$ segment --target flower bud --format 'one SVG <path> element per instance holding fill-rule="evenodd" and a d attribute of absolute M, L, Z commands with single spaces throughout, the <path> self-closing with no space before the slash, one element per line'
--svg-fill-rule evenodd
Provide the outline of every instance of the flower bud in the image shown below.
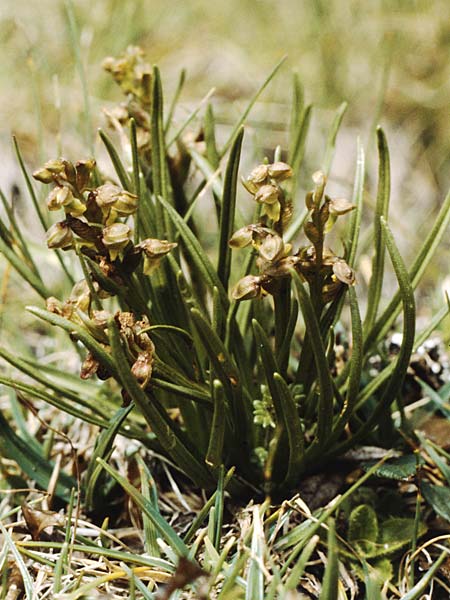
<path fill-rule="evenodd" d="M 85 279 L 81 279 L 80 281 L 76 282 L 72 288 L 68 301 L 73 307 L 78 309 L 86 313 L 88 312 L 91 302 L 91 295 L 88 283 Z"/>
<path fill-rule="evenodd" d="M 255 199 L 258 203 L 267 204 L 274 204 L 279 201 L 279 188 L 276 186 L 271 184 L 267 184 L 260 187 L 255 195 Z"/>
<path fill-rule="evenodd" d="M 131 369 L 132 373 L 136 378 L 141 387 L 145 389 L 150 379 L 152 373 L 153 365 L 153 357 L 152 353 L 148 352 L 144 352 L 139 354 L 137 359 L 134 363 Z"/>
<path fill-rule="evenodd" d="M 48 210 L 53 211 L 58 210 L 67 205 L 71 203 L 74 199 L 73 194 L 70 188 L 66 186 L 56 186 L 50 193 L 47 199 L 47 206 Z"/>
<path fill-rule="evenodd" d="M 336 278 L 347 285 L 355 285 L 355 274 L 352 268 L 342 259 L 339 259 L 334 262 L 333 267 L 333 273 Z"/>
<path fill-rule="evenodd" d="M 85 188 L 89 182 L 90 176 L 96 164 L 96 160 L 92 159 L 81 160 L 77 162 L 75 166 L 76 174 L 76 186 L 81 193 Z"/>
<path fill-rule="evenodd" d="M 118 216 L 123 216 L 123 217 L 136 213 L 138 197 L 131 193 L 124 190 L 120 190 L 120 193 L 116 195 L 116 200 L 113 206 L 114 210 Z"/>
<path fill-rule="evenodd" d="M 292 168 L 287 164 L 283 162 L 276 162 L 268 166 L 268 173 L 271 178 L 278 181 L 282 181 L 291 177 L 292 175 Z"/>
<path fill-rule="evenodd" d="M 72 231 L 64 221 L 56 223 L 50 227 L 46 234 L 47 246 L 51 249 L 64 249 L 72 246 L 73 240 L 73 235 Z"/>
<path fill-rule="evenodd" d="M 248 180 L 256 184 L 263 184 L 266 180 L 268 176 L 269 169 L 268 165 L 262 164 L 253 169 L 248 177 Z"/>
<path fill-rule="evenodd" d="M 41 182 L 46 184 L 50 183 L 54 180 L 52 172 L 47 169 L 44 167 L 34 171 L 32 175 L 34 179 Z"/>
<path fill-rule="evenodd" d="M 328 206 L 329 206 L 329 212 L 334 215 L 340 216 L 345 214 L 353 210 L 353 209 L 357 207 L 346 199 L 340 198 L 336 199 L 330 199 Z"/>
<path fill-rule="evenodd" d="M 131 236 L 131 230 L 128 225 L 121 223 L 114 223 L 114 224 L 104 228 L 102 240 L 103 244 L 107 247 L 111 261 L 115 260 L 120 252 L 126 247 L 130 240 Z"/>
<path fill-rule="evenodd" d="M 177 247 L 177 243 L 170 242 L 166 240 L 162 240 L 149 238 L 142 241 L 137 247 L 143 250 L 144 254 L 143 271 L 145 275 L 151 275 L 156 269 L 159 266 L 161 258 L 170 252 L 173 248 Z"/>
<path fill-rule="evenodd" d="M 244 300 L 249 299 L 256 298 L 261 296 L 261 278 L 257 276 L 251 275 L 247 275 L 238 282 L 233 289 L 231 293 L 232 298 L 236 300 Z"/>
<path fill-rule="evenodd" d="M 106 183 L 95 190 L 95 199 L 98 206 L 102 209 L 109 209 L 116 201 L 116 196 L 121 193 L 121 188 L 110 183 Z"/>
<path fill-rule="evenodd" d="M 230 239 L 228 243 L 230 247 L 235 248 L 243 248 L 251 244 L 253 237 L 253 230 L 251 226 L 246 226 L 241 228 L 234 233 Z"/>
<path fill-rule="evenodd" d="M 281 237 L 277 235 L 270 234 L 266 236 L 259 248 L 259 253 L 261 257 L 265 260 L 270 262 L 274 262 L 282 257 L 284 253 L 285 249 L 284 243 Z"/>
<path fill-rule="evenodd" d="M 66 159 L 56 159 L 48 161 L 47 161 L 44 166 L 45 169 L 56 175 L 59 174 L 64 173 L 66 170 L 66 165 L 67 161 L 64 160 Z"/>

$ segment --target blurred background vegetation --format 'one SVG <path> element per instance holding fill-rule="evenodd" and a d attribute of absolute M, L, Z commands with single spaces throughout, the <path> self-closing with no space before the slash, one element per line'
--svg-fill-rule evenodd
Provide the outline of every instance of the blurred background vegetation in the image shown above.
<path fill-rule="evenodd" d="M 349 195 L 354 172 L 356 140 L 359 135 L 368 152 L 368 201 L 373 193 L 376 176 L 376 156 L 373 133 L 376 123 L 384 125 L 390 145 L 392 164 L 392 226 L 401 238 L 400 246 L 408 262 L 428 227 L 427 217 L 438 208 L 450 183 L 450 3 L 446 0 L 277 0 L 230 0 L 226 2 L 147 0 L 78 0 L 74 2 L 1 0 L 0 41 L 3 50 L 0 89 L 1 152 L 8 156 L 11 132 L 16 135 L 31 168 L 61 153 L 73 160 L 90 154 L 88 139 L 102 122 L 101 109 L 122 100 L 119 91 L 101 65 L 104 56 L 120 54 L 130 43 L 143 46 L 150 62 L 160 65 L 167 99 L 172 98 L 181 68 L 186 68 L 187 78 L 177 117 L 180 123 L 213 87 L 212 103 L 225 130 L 280 58 L 287 54 L 285 66 L 259 100 L 249 120 L 246 138 L 248 164 L 253 164 L 277 144 L 285 144 L 290 111 L 292 70 L 298 72 L 304 88 L 306 101 L 315 105 L 303 172 L 302 188 L 309 188 L 311 173 L 321 165 L 328 130 L 339 105 L 346 100 L 349 105 L 339 137 L 329 184 Z M 441 304 L 447 264 L 444 251 L 429 275 L 425 295 L 432 304 Z M 86 118 L 86 106 L 70 21 L 72 15 L 76 23 L 81 63 L 85 73 L 90 120 Z M 0 177 L 0 185 L 7 194 L 14 177 L 13 163 L 5 158 Z"/>

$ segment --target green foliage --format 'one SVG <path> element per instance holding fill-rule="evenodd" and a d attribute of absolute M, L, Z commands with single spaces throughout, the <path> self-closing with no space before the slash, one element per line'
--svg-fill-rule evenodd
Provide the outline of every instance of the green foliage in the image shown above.
<path fill-rule="evenodd" d="M 84 359 L 81 369 L 87 395 L 61 387 L 61 399 L 54 396 L 60 385 L 40 371 L 39 363 L 4 353 L 8 361 L 42 385 L 23 389 L 27 396 L 41 398 L 104 429 L 94 457 L 108 459 L 115 435 L 121 431 L 169 457 L 195 484 L 212 491 L 226 469 L 235 468 L 229 491 L 235 494 L 257 490 L 284 499 L 305 475 L 363 441 L 375 444 L 383 423 L 390 422 L 416 344 L 414 292 L 424 269 L 416 263 L 407 271 L 387 222 L 390 180 L 389 150 L 385 134 L 378 128 L 379 177 L 374 223 L 374 253 L 368 305 L 363 323 L 360 314 L 357 255 L 364 186 L 364 154 L 359 144 L 352 202 L 327 195 L 327 177 L 346 104 L 339 107 L 329 135 L 322 170 L 314 173 L 312 190 L 307 193 L 302 211 L 296 184 L 306 145 L 311 108 L 304 106 L 299 79 L 294 77 L 294 105 L 291 117 L 288 164 L 280 161 L 280 148 L 242 180 L 255 203 L 255 222 L 243 225 L 236 217 L 244 203 L 238 188 L 245 119 L 260 94 L 281 65 L 277 65 L 238 120 L 222 147 L 218 147 L 213 108 L 208 104 L 205 120 L 205 144 L 191 142 L 178 131 L 172 148 L 174 103 L 164 120 L 163 86 L 158 68 L 148 66 L 138 48 L 129 48 L 121 60 L 109 59 L 104 64 L 128 96 L 118 118 L 110 116 L 126 152 L 121 154 L 106 131 L 99 132 L 117 175 L 109 182 L 92 158 L 72 163 L 65 159 L 51 160 L 33 174 L 36 180 L 51 186 L 46 208 L 63 212 L 63 218 L 48 229 L 47 245 L 59 255 L 73 252 L 80 261 L 84 279 L 75 285 L 68 299 L 50 298 L 20 231 L 3 223 L 0 250 L 19 273 L 47 302 L 47 307 L 29 307 L 31 314 L 67 332 Z M 401 309 L 403 314 L 401 350 L 384 370 L 367 384 L 367 364 Z M 428 264 L 450 216 L 448 199 L 417 257 Z M 337 369 L 335 328 L 348 327 L 344 307 L 350 308 L 351 352 L 342 368 Z M 216 245 L 209 249 L 202 231 L 205 222 L 198 208 L 200 191 L 211 187 L 213 211 L 208 208 L 208 227 L 214 234 Z M 380 311 L 387 255 L 391 261 L 399 288 L 388 307 Z M 382 475 L 397 478 L 409 477 L 415 470 L 407 457 L 384 465 Z M 92 507 L 97 497 L 99 468 L 92 465 L 83 483 L 87 502 Z M 99 405 L 96 379 L 108 381 L 109 405 Z M 344 242 L 342 257 L 329 248 L 331 230 L 338 231 Z M 24 172 L 41 224 L 48 226 L 28 176 Z M 260 590 L 259 574 L 253 569 L 250 584 Z M 196 191 L 192 191 L 191 178 L 195 174 Z"/>

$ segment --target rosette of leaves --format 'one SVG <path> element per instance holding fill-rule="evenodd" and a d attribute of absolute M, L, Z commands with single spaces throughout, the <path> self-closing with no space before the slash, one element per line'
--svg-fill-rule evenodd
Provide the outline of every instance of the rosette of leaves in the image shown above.
<path fill-rule="evenodd" d="M 91 163 L 72 164 L 63 160 L 47 164 L 37 177 L 53 186 L 48 208 L 64 211 L 62 239 L 49 245 L 77 251 L 84 277 L 81 294 L 74 293 L 67 307 L 63 299 L 51 300 L 47 309 L 35 307 L 28 309 L 35 315 L 66 331 L 83 357 L 83 393 L 71 391 L 60 372 L 56 394 L 53 376 L 1 348 L 0 355 L 38 381 L 39 397 L 110 432 L 109 440 L 119 431 L 166 455 L 197 485 L 213 489 L 224 468 L 235 467 L 230 492 L 266 492 L 283 498 L 294 489 L 305 474 L 362 442 L 371 444 L 374 433 L 392 421 L 393 405 L 400 397 L 412 350 L 427 337 L 429 328 L 415 335 L 414 291 L 450 219 L 448 197 L 409 271 L 405 266 L 387 222 L 389 199 L 389 154 L 383 130 L 377 130 L 379 171 L 374 224 L 373 265 L 366 317 L 361 320 L 354 271 L 358 244 L 364 185 L 364 153 L 359 146 L 352 202 L 331 197 L 326 194 L 327 169 L 314 175 L 314 187 L 302 205 L 296 188 L 311 110 L 296 102 L 290 130 L 291 138 L 286 162 L 281 161 L 281 149 L 254 170 L 246 182 L 258 214 L 249 226 L 240 220 L 238 185 L 245 118 L 259 94 L 255 95 L 223 144 L 217 143 L 215 113 L 209 105 L 202 124 L 203 145 L 181 147 L 180 129 L 172 124 L 173 104 L 166 117 L 160 74 L 154 67 L 150 76 L 151 91 L 146 110 L 150 123 L 150 162 L 140 149 L 135 118 L 129 121 L 128 150 L 123 159 L 107 136 L 101 136 L 117 173 L 117 181 L 105 181 Z M 365 386 L 363 368 L 401 312 L 403 333 L 398 355 Z M 51 295 L 42 284 L 38 267 L 28 260 L 26 243 L 5 234 L 0 238 L 0 250 L 46 301 Z M 349 360 L 335 368 L 335 331 L 345 304 L 350 308 Z M 210 255 L 195 208 L 202 190 L 213 202 L 209 227 L 216 230 L 216 251 Z M 399 286 L 386 307 L 381 304 L 384 264 L 389 255 Z M 338 219 L 345 248 L 339 256 L 328 247 L 327 233 Z M 124 92 L 143 103 L 144 99 L 132 90 L 134 73 Z M 107 379 L 101 402 L 95 377 Z M 337 132 L 336 126 L 326 152 L 328 165 Z M 185 183 L 193 172 L 199 181 L 195 189 Z M 430 324 L 434 329 L 446 313 L 445 307 Z M 133 408 L 124 416 L 121 405 L 124 400 Z M 251 248 L 245 257 L 232 248 Z"/>

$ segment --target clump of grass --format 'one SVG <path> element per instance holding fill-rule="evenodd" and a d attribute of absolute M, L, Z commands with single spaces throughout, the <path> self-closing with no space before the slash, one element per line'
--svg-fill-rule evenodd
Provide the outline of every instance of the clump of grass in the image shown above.
<path fill-rule="evenodd" d="M 28 399 L 38 399 L 101 429 L 90 464 L 81 477 L 80 499 L 94 515 L 104 512 L 113 483 L 117 482 L 142 510 L 147 552 L 159 556 L 162 547 L 170 562 L 156 565 L 166 574 L 174 571 L 178 556 L 195 558 L 202 548 L 202 565 L 211 576 L 208 590 L 221 589 L 218 597 L 238 597 L 243 588 L 247 598 L 271 597 L 295 589 L 325 527 L 328 531 L 328 556 L 320 597 L 336 597 L 338 586 L 338 552 L 352 564 L 369 589 L 381 590 L 380 578 L 391 576 L 389 557 L 415 539 L 412 557 L 425 530 L 418 510 L 415 518 L 379 518 L 369 502 L 353 503 L 353 495 L 373 473 L 380 473 L 380 464 L 371 467 L 347 492 L 325 510 L 315 515 L 293 501 L 270 514 L 270 500 L 288 500 L 306 477 L 362 444 L 382 446 L 385 432 L 390 432 L 389 444 L 401 449 L 421 445 L 405 416 L 402 393 L 411 356 L 448 313 L 445 306 L 424 331 L 416 333 L 414 292 L 450 220 L 450 194 L 446 199 L 410 270 L 404 265 L 388 223 L 390 168 L 387 140 L 381 128 L 377 132 L 379 167 L 377 196 L 373 227 L 374 250 L 366 316 L 360 319 L 357 255 L 364 187 L 364 152 L 359 146 L 352 202 L 326 194 L 327 173 L 317 170 L 301 211 L 297 187 L 311 108 L 303 106 L 296 78 L 289 149 L 285 162 L 279 147 L 242 181 L 253 199 L 254 218 L 247 224 L 241 216 L 238 186 L 245 118 L 259 94 L 254 97 L 223 146 L 218 148 L 213 109 L 208 106 L 201 133 L 194 143 L 183 136 L 184 127 L 171 134 L 172 105 L 165 120 L 162 85 L 158 68 L 147 65 L 140 50 L 131 47 L 122 57 L 104 63 L 126 95 L 126 101 L 107 117 L 123 146 L 122 156 L 107 133 L 99 132 L 117 175 L 107 179 L 92 157 L 74 162 L 64 158 L 52 159 L 32 175 L 37 181 L 50 186 L 46 209 L 63 217 L 49 226 L 34 195 L 50 249 L 56 251 L 66 277 L 77 281 L 66 299 L 52 297 L 18 226 L 0 222 L 0 252 L 47 304 L 27 308 L 33 315 L 65 331 L 82 359 L 80 380 L 0 348 L 0 356 L 33 380 L 33 384 L 1 375 L 0 382 Z M 183 539 L 160 515 L 145 464 L 141 464 L 142 493 L 108 463 L 118 432 L 161 455 L 198 486 L 213 495 Z M 44 489 L 53 479 L 54 466 L 35 444 L 26 443 L 1 416 L 0 441 L 4 452 Z M 251 523 L 242 536 L 251 553 L 240 555 L 238 540 L 232 536 L 221 545 L 225 490 L 236 498 L 268 499 L 251 512 Z M 398 354 L 368 382 L 368 364 L 401 312 L 403 332 Z M 217 247 L 206 252 L 196 211 L 203 190 L 211 188 L 210 226 L 215 225 Z M 399 286 L 388 305 L 381 310 L 385 262 L 388 255 Z M 347 337 L 352 348 L 343 363 L 337 355 L 336 339 L 346 305 L 350 313 Z M 74 477 L 61 472 L 53 491 L 62 501 L 73 502 Z M 384 475 L 396 479 L 415 476 L 420 465 L 390 462 Z M 348 544 L 338 541 L 332 516 L 340 509 L 348 510 Z M 436 511 L 449 489 L 429 482 L 422 491 Z M 324 161 L 329 166 L 344 107 L 339 109 Z M 342 252 L 334 253 L 327 240 L 335 227 L 342 237 Z M 67 595 L 72 599 L 113 578 L 106 576 Z M 138 571 L 123 567 L 123 572 L 146 597 Z M 297 511 L 306 519 L 284 536 L 280 533 Z M 268 546 L 276 548 L 285 564 L 280 568 L 268 555 Z M 182 585 L 203 574 L 199 570 L 187 577 L 184 562 Z M 74 543 L 71 548 L 92 553 L 92 545 Z M 189 176 L 194 167 L 199 177 L 194 188 Z M 410 597 L 419 589 L 412 573 Z M 153 574 L 154 581 L 166 581 L 167 576 Z M 79 267 L 65 259 L 72 252 Z M 200 528 L 209 511 L 207 531 Z M 39 561 L 38 553 L 27 549 L 28 555 Z M 270 578 L 262 566 L 268 560 Z"/>

